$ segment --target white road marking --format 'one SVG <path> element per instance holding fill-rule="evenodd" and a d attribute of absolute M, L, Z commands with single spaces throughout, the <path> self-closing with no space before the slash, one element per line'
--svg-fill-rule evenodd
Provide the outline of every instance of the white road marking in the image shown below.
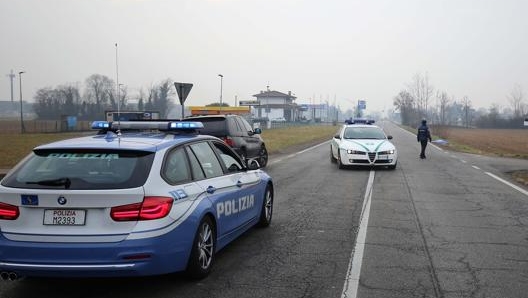
<path fill-rule="evenodd" d="M 473 165 L 471 166 L 475 169 L 479 170 L 481 169 L 477 166 Z"/>
<path fill-rule="evenodd" d="M 314 149 L 318 147 L 326 144 L 330 142 L 329 141 L 325 141 L 325 142 L 318 144 L 303 150 L 287 156 L 283 158 L 271 161 L 269 164 L 271 165 L 282 162 L 283 161 L 286 159 L 289 159 L 306 152 Z"/>
<path fill-rule="evenodd" d="M 356 298 L 358 289 L 364 250 L 367 231 L 371 202 L 373 184 L 375 173 L 375 171 L 371 169 L 366 189 L 360 220 L 359 230 L 357 234 L 355 249 L 352 252 L 347 272 L 347 276 L 345 280 L 341 298 Z"/>
<path fill-rule="evenodd" d="M 486 174 L 499 181 L 511 187 L 525 195 L 528 196 L 528 191 L 525 190 L 503 179 L 491 173 L 487 172 L 485 172 Z"/>

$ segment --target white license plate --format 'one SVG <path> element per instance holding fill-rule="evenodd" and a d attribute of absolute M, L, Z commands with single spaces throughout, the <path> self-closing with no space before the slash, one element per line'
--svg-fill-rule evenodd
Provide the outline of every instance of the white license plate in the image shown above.
<path fill-rule="evenodd" d="M 84 225 L 85 223 L 86 210 L 74 209 L 49 209 L 45 210 L 44 217 L 44 225 L 63 225 L 67 226 L 78 225 Z"/>
<path fill-rule="evenodd" d="M 387 160 L 388 159 L 388 155 L 379 155 L 378 158 L 378 160 Z"/>

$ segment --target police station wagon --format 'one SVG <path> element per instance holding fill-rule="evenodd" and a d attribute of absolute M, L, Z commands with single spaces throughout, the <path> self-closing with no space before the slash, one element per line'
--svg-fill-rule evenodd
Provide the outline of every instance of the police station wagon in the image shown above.
<path fill-rule="evenodd" d="M 253 226 L 269 227 L 272 217 L 274 193 L 272 179 L 252 161 L 249 166 L 221 140 L 211 136 L 199 135 L 196 131 L 204 126 L 199 122 L 135 122 L 94 122 L 93 127 L 99 130 L 98 135 L 61 141 L 37 147 L 3 178 L 0 187 L 0 275 L 3 279 L 14 280 L 22 276 L 93 277 L 154 275 L 182 271 L 195 278 L 203 278 L 209 273 L 214 262 L 216 252 Z"/>

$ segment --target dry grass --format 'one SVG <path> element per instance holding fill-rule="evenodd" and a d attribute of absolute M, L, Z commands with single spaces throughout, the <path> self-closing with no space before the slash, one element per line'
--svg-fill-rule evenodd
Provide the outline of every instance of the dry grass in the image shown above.
<path fill-rule="evenodd" d="M 528 159 L 528 129 L 475 129 L 453 128 L 434 128 L 431 130 L 441 138 L 448 140 L 449 144 L 445 147 L 458 151 L 487 155 Z"/>
<path fill-rule="evenodd" d="M 31 151 L 35 147 L 39 145 L 59 140 L 76 137 L 82 135 L 82 133 L 64 133 L 42 134 L 10 134 L 0 133 L 0 168 L 11 168 Z"/>
<path fill-rule="evenodd" d="M 338 128 L 337 126 L 324 125 L 322 126 L 302 126 L 281 128 L 263 131 L 262 136 L 266 143 L 266 146 L 270 154 L 279 153 L 286 148 L 299 145 L 310 144 L 319 141 L 330 140 L 335 133 L 337 132 Z"/>

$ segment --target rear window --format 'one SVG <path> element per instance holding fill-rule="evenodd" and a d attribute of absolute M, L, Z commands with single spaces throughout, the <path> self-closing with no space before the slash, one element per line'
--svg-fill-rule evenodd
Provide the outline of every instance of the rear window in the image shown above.
<path fill-rule="evenodd" d="M 227 126 L 226 122 L 227 122 L 225 118 L 220 118 L 214 117 L 216 118 L 201 118 L 185 120 L 186 121 L 199 121 L 203 123 L 204 127 L 204 128 L 199 130 L 200 134 L 205 135 L 210 135 L 218 137 L 223 137 L 227 135 Z"/>
<path fill-rule="evenodd" d="M 112 151 L 106 150 L 38 150 L 33 153 L 18 169 L 2 181 L 2 185 L 8 187 L 42 189 L 69 189 L 73 190 L 88 189 L 118 189 L 139 187 L 143 185 L 148 177 L 154 156 L 154 152 L 117 150 Z"/>

